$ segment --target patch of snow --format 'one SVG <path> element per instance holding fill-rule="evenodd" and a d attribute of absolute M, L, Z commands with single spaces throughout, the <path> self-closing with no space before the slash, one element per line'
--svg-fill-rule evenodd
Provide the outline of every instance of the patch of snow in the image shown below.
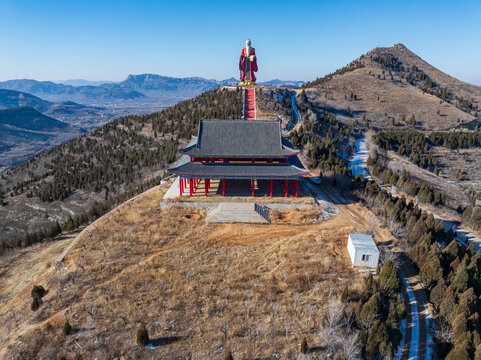
<path fill-rule="evenodd" d="M 356 140 L 355 145 L 357 149 L 356 153 L 352 157 L 348 164 L 348 167 L 351 171 L 353 175 L 360 175 L 364 178 L 368 180 L 372 180 L 372 179 L 368 172 L 366 168 L 367 164 L 367 160 L 369 156 L 367 147 L 366 142 L 366 138 L 361 138 Z"/>
<path fill-rule="evenodd" d="M 406 280 L 404 275 L 402 273 L 401 276 L 402 280 L 407 292 L 409 300 L 409 305 L 411 309 L 411 339 L 409 351 L 409 360 L 418 358 L 419 344 L 420 331 L 419 330 L 419 317 L 417 303 L 412 289 Z"/>
<path fill-rule="evenodd" d="M 63 206 L 60 206 L 62 210 L 66 211 L 66 212 L 70 213 L 71 216 L 75 216 L 75 213 L 71 210 Z"/>
<path fill-rule="evenodd" d="M 429 360 L 433 358 L 433 349 L 435 345 L 434 346 L 433 336 L 430 325 L 432 319 L 432 315 L 428 310 L 426 307 L 425 311 L 426 327 L 427 331 L 426 342 L 426 349 L 425 360 Z"/>
<path fill-rule="evenodd" d="M 47 211 L 47 209 L 31 204 L 27 203 L 24 204 L 36 210 L 43 211 Z"/>

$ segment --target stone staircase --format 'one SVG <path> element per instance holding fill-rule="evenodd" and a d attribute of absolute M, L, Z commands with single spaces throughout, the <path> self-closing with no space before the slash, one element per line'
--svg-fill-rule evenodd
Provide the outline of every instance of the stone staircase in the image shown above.
<path fill-rule="evenodd" d="M 262 205 L 254 203 L 244 202 L 223 202 L 213 209 L 208 211 L 206 218 L 207 222 L 216 222 L 227 223 L 231 222 L 250 223 L 269 223 L 269 209 Z"/>

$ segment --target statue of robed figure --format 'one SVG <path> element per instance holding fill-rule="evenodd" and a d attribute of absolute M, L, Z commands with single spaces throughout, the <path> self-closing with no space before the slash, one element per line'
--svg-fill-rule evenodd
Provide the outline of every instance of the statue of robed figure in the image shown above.
<path fill-rule="evenodd" d="M 246 42 L 246 46 L 242 49 L 239 61 L 240 79 L 240 85 L 255 85 L 256 79 L 254 72 L 258 72 L 257 59 L 255 53 L 255 48 L 251 47 L 251 40 L 247 38 Z"/>

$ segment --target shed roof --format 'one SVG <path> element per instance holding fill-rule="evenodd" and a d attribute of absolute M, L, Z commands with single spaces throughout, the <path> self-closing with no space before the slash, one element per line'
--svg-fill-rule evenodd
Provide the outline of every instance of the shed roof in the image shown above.
<path fill-rule="evenodd" d="M 234 178 L 257 179 L 281 179 L 298 177 L 310 172 L 308 170 L 302 169 L 288 163 L 262 164 L 264 163 L 212 163 L 190 162 L 174 168 L 168 169 L 169 172 L 187 177 L 208 178 Z"/>
<path fill-rule="evenodd" d="M 258 120 L 254 121 L 236 120 L 201 120 L 199 124 L 197 143 L 180 151 L 192 157 L 252 157 L 256 158 L 263 157 L 285 157 L 295 155 L 299 152 L 282 144 L 280 121 L 274 120 Z"/>
<path fill-rule="evenodd" d="M 349 234 L 349 238 L 350 238 L 354 248 L 357 250 L 361 250 L 373 252 L 379 252 L 379 251 L 372 237 L 373 236 L 362 234 Z"/>

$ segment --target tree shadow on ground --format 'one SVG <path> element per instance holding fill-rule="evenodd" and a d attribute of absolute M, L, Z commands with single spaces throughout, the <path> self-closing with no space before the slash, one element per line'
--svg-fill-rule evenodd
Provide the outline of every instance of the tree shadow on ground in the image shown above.
<path fill-rule="evenodd" d="M 155 339 L 151 339 L 150 342 L 154 347 L 162 346 L 166 345 L 182 340 L 182 337 L 178 336 L 168 336 L 166 337 L 160 337 Z"/>

